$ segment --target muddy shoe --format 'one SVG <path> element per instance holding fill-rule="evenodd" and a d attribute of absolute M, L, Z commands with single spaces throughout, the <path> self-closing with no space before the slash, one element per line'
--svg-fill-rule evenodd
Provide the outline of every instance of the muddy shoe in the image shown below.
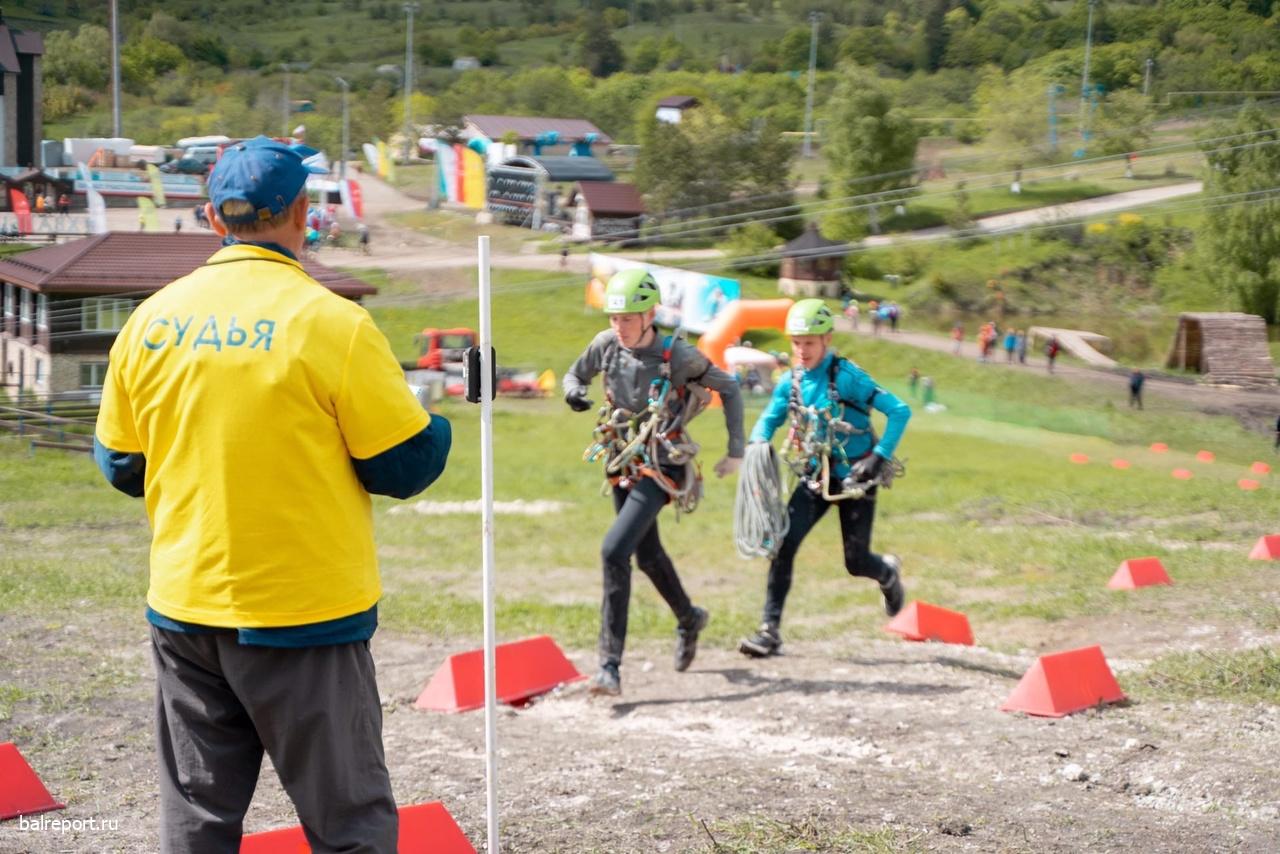
<path fill-rule="evenodd" d="M 709 621 L 709 612 L 695 606 L 685 624 L 677 627 L 677 641 L 674 654 L 674 667 L 677 672 L 683 672 L 690 666 L 694 659 L 697 649 L 697 642 L 700 631 L 704 629 Z"/>
<path fill-rule="evenodd" d="M 739 650 L 742 654 L 756 658 L 762 658 L 777 655 L 781 647 L 781 640 L 778 626 L 768 623 L 763 623 L 755 635 L 740 641 Z"/>
<path fill-rule="evenodd" d="M 620 695 L 621 691 L 619 668 L 614 664 L 607 664 L 602 666 L 598 672 L 591 680 L 588 687 L 589 693 L 593 695 L 614 696 Z"/>
<path fill-rule="evenodd" d="M 901 561 L 896 555 L 885 555 L 883 559 L 892 572 L 889 579 L 880 583 L 880 588 L 884 597 L 886 615 L 890 617 L 896 616 L 901 610 L 905 602 L 905 590 L 901 580 Z"/>

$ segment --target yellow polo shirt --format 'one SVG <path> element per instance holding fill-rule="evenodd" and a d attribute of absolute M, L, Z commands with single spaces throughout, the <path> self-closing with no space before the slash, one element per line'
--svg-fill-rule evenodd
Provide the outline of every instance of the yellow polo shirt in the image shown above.
<path fill-rule="evenodd" d="M 136 308 L 112 346 L 96 430 L 98 441 L 112 450 L 146 455 L 145 500 L 153 530 L 148 605 L 170 619 L 222 627 L 283 627 L 331 620 L 366 611 L 380 598 L 370 499 L 354 473 L 351 458 L 368 459 L 421 432 L 431 420 L 409 390 L 388 343 L 364 309 L 315 282 L 290 258 L 262 247 L 241 244 L 222 248 L 203 267 L 163 288 Z"/>

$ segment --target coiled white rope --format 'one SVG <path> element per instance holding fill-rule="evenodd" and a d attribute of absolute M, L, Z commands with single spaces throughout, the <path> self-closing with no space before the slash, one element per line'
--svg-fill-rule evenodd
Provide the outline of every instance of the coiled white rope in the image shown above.
<path fill-rule="evenodd" d="M 778 458 L 773 446 L 765 441 L 748 444 L 740 470 L 735 503 L 734 524 L 735 543 L 739 553 L 743 558 L 759 557 L 774 558 L 790 526 L 779 469 Z"/>

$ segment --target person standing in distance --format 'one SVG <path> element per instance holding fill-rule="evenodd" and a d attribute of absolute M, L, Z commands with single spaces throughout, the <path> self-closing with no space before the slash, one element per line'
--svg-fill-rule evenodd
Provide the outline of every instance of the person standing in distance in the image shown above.
<path fill-rule="evenodd" d="M 410 391 L 386 340 L 363 308 L 318 284 L 299 265 L 307 212 L 306 165 L 288 146 L 260 137 L 228 148 L 211 175 L 206 215 L 225 245 L 202 266 L 151 296 L 134 311 L 112 346 L 95 433 L 95 460 L 111 485 L 144 499 L 153 530 L 146 611 L 157 678 L 156 706 L 160 793 L 158 850 L 170 854 L 236 852 L 265 751 L 296 809 L 308 842 L 315 851 L 395 852 L 399 822 L 384 757 L 381 708 L 369 642 L 376 628 L 381 589 L 373 533 L 370 493 L 406 498 L 427 488 L 443 471 L 452 440 L 449 422 L 425 412 Z"/>

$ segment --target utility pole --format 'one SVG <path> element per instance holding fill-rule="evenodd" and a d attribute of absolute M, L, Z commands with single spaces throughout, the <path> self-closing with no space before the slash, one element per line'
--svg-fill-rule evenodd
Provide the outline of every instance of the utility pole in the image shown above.
<path fill-rule="evenodd" d="M 404 82 L 404 118 L 405 146 L 404 157 L 406 161 L 410 158 L 411 145 L 416 147 L 416 140 L 414 140 L 412 109 L 413 73 L 414 68 L 412 52 L 413 42 L 413 23 L 414 15 L 419 7 L 418 2 L 407 2 L 402 6 L 407 15 L 406 48 Z"/>
<path fill-rule="evenodd" d="M 336 81 L 341 85 L 343 90 L 342 99 L 342 138 L 339 171 L 339 181 L 345 181 L 349 147 L 349 111 L 348 107 L 349 85 L 342 77 L 335 77 Z"/>
<path fill-rule="evenodd" d="M 1090 102 L 1089 81 L 1093 18 L 1097 0 L 1089 0 L 1086 39 L 1081 90 L 1080 118 L 1081 137 L 1088 140 L 1088 130 L 1087 125 Z"/>
<path fill-rule="evenodd" d="M 121 82 L 119 52 L 120 37 L 118 15 L 118 0 L 110 0 L 110 21 L 113 115 L 113 135 L 117 138 L 121 137 L 122 133 L 121 102 Z"/>
<path fill-rule="evenodd" d="M 290 102 L 290 64 L 286 62 L 281 64 L 284 72 L 282 115 L 282 132 L 281 137 L 286 139 L 290 137 L 290 130 L 289 126 L 291 117 Z"/>
<path fill-rule="evenodd" d="M 811 40 L 809 57 L 808 78 L 804 125 L 804 135 L 802 147 L 802 157 L 807 159 L 812 156 L 811 138 L 813 121 L 813 107 L 816 67 L 816 56 L 819 20 L 821 15 L 815 11 L 811 11 L 809 17 L 811 25 Z"/>
<path fill-rule="evenodd" d="M 1058 115 L 1056 105 L 1056 97 L 1064 91 L 1064 87 L 1059 84 L 1050 84 L 1048 88 L 1048 119 L 1049 131 L 1048 140 L 1050 152 L 1056 152 L 1058 148 Z"/>
<path fill-rule="evenodd" d="M 1142 94 L 1146 97 L 1149 93 L 1149 91 L 1152 69 L 1154 62 L 1152 58 L 1147 58 L 1145 62 L 1145 68 L 1143 89 Z"/>

